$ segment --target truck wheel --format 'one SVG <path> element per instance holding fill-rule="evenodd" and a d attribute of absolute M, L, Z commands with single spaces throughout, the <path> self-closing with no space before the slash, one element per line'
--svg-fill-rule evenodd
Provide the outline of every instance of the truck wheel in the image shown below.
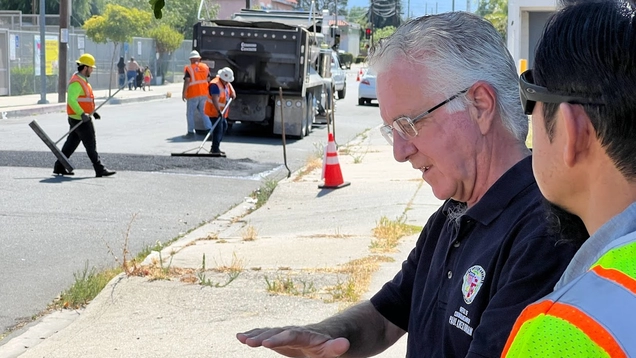
<path fill-rule="evenodd" d="M 338 95 L 339 100 L 340 99 L 344 99 L 346 94 L 346 81 L 345 84 L 342 90 L 337 91 Z"/>
<path fill-rule="evenodd" d="M 358 105 L 362 106 L 363 105 L 365 104 L 365 99 L 363 98 L 359 98 L 358 101 Z"/>

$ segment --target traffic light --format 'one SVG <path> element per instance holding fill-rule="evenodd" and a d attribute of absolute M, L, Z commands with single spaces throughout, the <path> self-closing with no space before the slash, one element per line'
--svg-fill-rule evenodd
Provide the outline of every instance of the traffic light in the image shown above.
<path fill-rule="evenodd" d="M 371 30 L 370 28 L 366 28 L 365 33 L 365 37 L 366 39 L 370 39 L 371 37 Z"/>

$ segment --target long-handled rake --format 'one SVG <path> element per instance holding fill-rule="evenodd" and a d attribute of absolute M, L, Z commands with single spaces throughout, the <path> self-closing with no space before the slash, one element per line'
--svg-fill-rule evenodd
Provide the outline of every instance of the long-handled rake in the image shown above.
<path fill-rule="evenodd" d="M 51 139 L 38 124 L 37 120 L 34 120 L 28 124 L 38 136 L 43 141 L 56 157 L 66 170 L 70 172 L 74 169 L 69 160 L 56 145 L 75 130 L 82 124 L 82 121 L 78 121 L 80 122 L 74 126 L 58 140 L 54 143 Z M 101 108 L 104 104 L 114 97 L 124 87 L 121 87 L 114 93 L 110 96 L 95 109 L 94 112 Z"/>
<path fill-rule="evenodd" d="M 230 98 L 221 113 L 221 114 L 208 132 L 198 148 L 193 148 L 180 153 L 171 153 L 171 156 L 176 156 L 195 157 L 199 156 L 208 157 L 224 157 L 223 154 L 216 153 L 212 153 L 211 150 L 204 149 L 203 147 L 208 139 L 212 134 L 215 128 L 220 122 L 223 118 L 224 115 L 228 109 L 231 102 L 232 102 L 232 98 Z M 199 153 L 203 149 L 206 153 Z M 190 153 L 195 150 L 197 152 Z"/>

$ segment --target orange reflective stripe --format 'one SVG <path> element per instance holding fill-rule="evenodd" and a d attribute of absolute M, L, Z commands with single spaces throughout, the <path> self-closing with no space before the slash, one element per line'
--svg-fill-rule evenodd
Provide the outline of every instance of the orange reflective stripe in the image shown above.
<path fill-rule="evenodd" d="M 592 269 L 595 273 L 601 277 L 614 282 L 620 285 L 634 294 L 636 294 L 636 280 L 620 271 L 613 269 L 606 269 L 599 265 L 592 267 Z"/>
<path fill-rule="evenodd" d="M 593 341 L 608 353 L 612 358 L 627 358 L 627 356 L 623 350 L 611 334 L 601 325 L 582 311 L 577 308 L 567 304 L 556 302 L 553 305 L 548 314 L 562 319 L 572 324 L 580 329 Z"/>
<path fill-rule="evenodd" d="M 544 300 L 530 305 L 525 308 L 517 319 L 514 325 L 510 335 L 503 350 L 502 357 L 506 356 L 514 340 L 520 329 L 524 323 L 533 319 L 542 314 L 545 314 L 552 306 L 554 302 L 550 300 Z"/>

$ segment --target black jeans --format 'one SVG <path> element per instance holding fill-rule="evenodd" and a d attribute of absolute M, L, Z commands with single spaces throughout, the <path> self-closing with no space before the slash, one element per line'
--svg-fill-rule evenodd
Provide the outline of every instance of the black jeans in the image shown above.
<path fill-rule="evenodd" d="M 226 118 L 218 117 L 216 118 L 210 118 L 212 125 L 217 121 L 218 121 L 217 125 L 216 125 L 212 134 L 212 146 L 211 150 L 214 154 L 220 152 L 220 144 L 223 138 L 228 126 Z"/>
<path fill-rule="evenodd" d="M 79 127 L 69 134 L 62 148 L 62 153 L 69 159 L 81 142 L 85 148 L 88 156 L 92 163 L 95 170 L 98 171 L 105 169 L 101 163 L 100 158 L 96 150 L 96 138 L 94 126 L 92 121 L 89 121 L 80 125 Z M 69 129 L 81 122 L 81 121 L 68 117 Z M 61 167 L 61 163 L 57 160 L 55 164 L 57 168 Z"/>

